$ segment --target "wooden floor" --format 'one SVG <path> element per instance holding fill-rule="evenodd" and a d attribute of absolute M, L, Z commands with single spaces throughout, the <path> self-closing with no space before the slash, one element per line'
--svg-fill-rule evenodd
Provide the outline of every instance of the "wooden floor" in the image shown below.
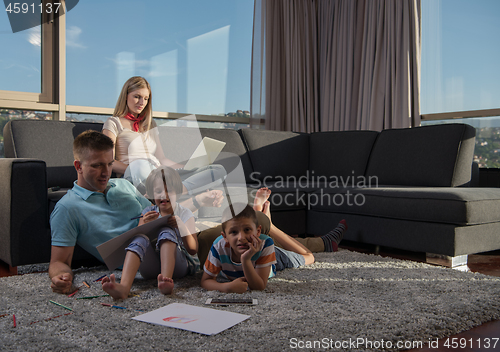
<path fill-rule="evenodd" d="M 455 350 L 464 352 L 477 351 L 500 351 L 500 320 L 489 322 L 465 332 L 438 340 L 438 346 L 429 346 L 426 344 L 423 348 L 413 349 L 408 351 L 415 352 L 429 351 L 438 352 L 453 351 Z M 470 271 L 477 272 L 487 275 L 497 276 L 500 277 L 500 251 L 486 253 L 469 256 L 469 261 L 468 266 Z M 343 244 L 342 248 L 365 253 L 374 253 L 385 256 L 401 259 L 420 261 L 425 261 L 425 254 L 421 253 L 409 252 L 386 248 L 381 248 L 353 243 Z M 16 270 L 11 268 L 6 264 L 0 261 L 0 277 L 8 276 L 17 274 Z M 456 342 L 456 348 L 453 347 L 453 342 Z M 496 342 L 496 346 L 492 345 Z"/>

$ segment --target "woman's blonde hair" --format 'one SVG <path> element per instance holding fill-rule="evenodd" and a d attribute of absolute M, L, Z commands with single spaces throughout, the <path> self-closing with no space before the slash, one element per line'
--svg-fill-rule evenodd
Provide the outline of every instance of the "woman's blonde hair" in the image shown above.
<path fill-rule="evenodd" d="M 117 102 L 115 108 L 113 115 L 119 117 L 123 117 L 129 113 L 129 110 L 127 104 L 127 97 L 129 93 L 139 89 L 146 88 L 149 90 L 149 97 L 148 102 L 141 114 L 140 114 L 143 118 L 139 123 L 139 132 L 143 132 L 147 131 L 151 128 L 152 118 L 152 95 L 150 86 L 146 79 L 142 77 L 138 76 L 134 76 L 127 80 L 123 86 Z"/>

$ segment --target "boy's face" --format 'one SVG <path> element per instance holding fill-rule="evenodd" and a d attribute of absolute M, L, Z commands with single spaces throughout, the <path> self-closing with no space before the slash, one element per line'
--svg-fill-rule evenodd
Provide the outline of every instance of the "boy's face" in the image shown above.
<path fill-rule="evenodd" d="M 246 218 L 239 218 L 227 221 L 226 225 L 225 230 L 222 234 L 225 239 L 229 244 L 235 257 L 233 259 L 239 260 L 242 254 L 246 252 L 250 248 L 249 244 L 252 240 L 252 235 L 258 237 L 260 236 L 261 231 L 261 227 L 260 225 L 257 227 L 252 219 Z"/>
<path fill-rule="evenodd" d="M 166 192 L 164 183 L 162 179 L 157 179 L 154 184 L 153 192 L 154 190 L 153 198 L 160 211 L 162 215 L 167 214 L 172 214 L 175 209 L 176 200 L 177 196 L 175 192 L 171 191 L 172 192 Z"/>

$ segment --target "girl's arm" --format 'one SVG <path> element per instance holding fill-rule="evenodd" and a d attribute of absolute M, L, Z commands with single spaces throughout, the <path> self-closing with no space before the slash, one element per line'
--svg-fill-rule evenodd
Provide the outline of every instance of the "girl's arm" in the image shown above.
<path fill-rule="evenodd" d="M 152 210 L 143 214 L 142 218 L 139 219 L 138 226 L 140 226 L 152 221 L 158 219 L 159 215 L 159 213 L 153 210 Z"/>
<path fill-rule="evenodd" d="M 189 254 L 193 255 L 197 253 L 198 249 L 198 243 L 195 226 L 195 222 L 194 217 L 190 217 L 186 222 L 183 227 L 186 232 L 184 233 L 189 233 L 189 235 L 182 237 L 183 242 L 185 247 Z M 181 231 L 181 227 L 179 225 L 179 230 Z M 181 232 L 181 237 L 182 235 L 183 232 Z"/>
<path fill-rule="evenodd" d="M 116 160 L 115 160 L 113 164 L 112 170 L 116 173 L 121 174 L 123 174 L 128 166 L 128 164 L 126 164 L 120 161 Z M 103 129 L 102 133 L 110 138 L 113 142 L 115 146 L 115 148 L 113 148 L 113 159 L 115 159 L 116 151 L 116 141 L 117 137 L 114 133 L 107 129 Z"/>
<path fill-rule="evenodd" d="M 195 227 L 194 217 L 189 218 L 184 224 L 180 218 L 180 217 L 172 215 L 167 221 L 167 223 L 170 227 L 178 229 L 182 238 L 184 246 L 189 254 L 193 255 L 197 253 L 198 249 L 198 244 Z"/>

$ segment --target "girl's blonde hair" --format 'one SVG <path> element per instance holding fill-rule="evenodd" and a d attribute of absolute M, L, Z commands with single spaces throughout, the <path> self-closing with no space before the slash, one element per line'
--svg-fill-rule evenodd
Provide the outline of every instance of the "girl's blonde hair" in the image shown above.
<path fill-rule="evenodd" d="M 127 97 L 129 93 L 142 88 L 147 88 L 149 92 L 149 97 L 148 102 L 146 106 L 140 115 L 144 118 L 139 122 L 139 132 L 144 132 L 148 131 L 151 127 L 152 119 L 152 95 L 150 86 L 146 79 L 142 77 L 138 76 L 134 76 L 127 80 L 123 86 L 117 102 L 115 108 L 113 115 L 119 117 L 123 117 L 129 113 L 129 110 L 127 104 Z"/>

